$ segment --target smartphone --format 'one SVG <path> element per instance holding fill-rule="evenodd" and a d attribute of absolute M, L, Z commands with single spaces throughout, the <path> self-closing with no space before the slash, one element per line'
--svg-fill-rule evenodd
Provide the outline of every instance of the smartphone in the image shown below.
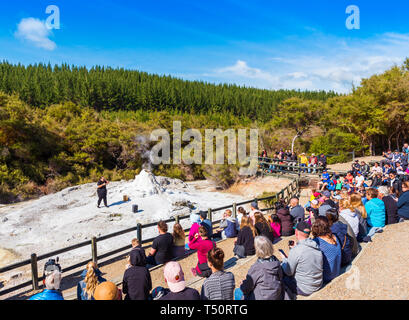
<path fill-rule="evenodd" d="M 278 250 L 287 258 L 287 256 L 283 250 L 281 249 Z"/>

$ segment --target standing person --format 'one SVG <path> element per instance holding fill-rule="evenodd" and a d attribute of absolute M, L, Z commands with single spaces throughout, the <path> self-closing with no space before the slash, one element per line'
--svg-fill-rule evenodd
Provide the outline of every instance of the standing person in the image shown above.
<path fill-rule="evenodd" d="M 320 249 L 323 254 L 323 280 L 324 284 L 328 283 L 340 274 L 341 263 L 342 257 L 341 249 L 341 245 L 336 236 L 332 234 L 329 224 L 328 219 L 323 216 L 319 216 L 315 221 L 312 227 L 312 234 L 314 238 L 313 240 L 316 242 Z"/>
<path fill-rule="evenodd" d="M 257 236 L 254 241 L 254 245 L 256 250 L 257 261 L 251 266 L 247 274 L 246 279 L 243 280 L 239 288 L 234 291 L 235 300 L 284 300 L 283 279 L 283 272 L 280 266 L 280 262 L 274 255 L 274 247 L 270 240 L 263 236 Z"/>
<path fill-rule="evenodd" d="M 234 253 L 240 258 L 244 258 L 255 254 L 254 242 L 254 238 L 256 234 L 256 231 L 251 221 L 250 217 L 244 216 L 241 220 L 240 230 L 238 234 L 234 249 Z"/>
<path fill-rule="evenodd" d="M 98 198 L 97 207 L 100 208 L 100 204 L 102 200 L 104 201 L 104 205 L 108 208 L 107 201 L 107 190 L 106 185 L 109 184 L 109 180 L 108 182 L 104 177 L 101 177 L 99 181 L 97 183 L 97 192 Z"/>
<path fill-rule="evenodd" d="M 317 243 L 309 238 L 311 228 L 307 222 L 299 222 L 295 229 L 295 234 L 297 243 L 291 246 L 288 257 L 285 256 L 280 252 L 282 260 L 281 266 L 284 272 L 284 277 L 283 281 L 286 286 L 292 293 L 297 295 L 308 296 L 317 291 L 322 287 L 323 279 L 323 255 Z"/>
<path fill-rule="evenodd" d="M 366 193 L 366 196 L 368 200 L 365 205 L 365 208 L 367 212 L 367 216 L 368 232 L 367 236 L 370 238 L 377 232 L 385 226 L 385 220 L 386 214 L 384 202 L 378 198 L 378 189 L 369 188 Z"/>
<path fill-rule="evenodd" d="M 165 281 L 169 288 L 164 295 L 158 300 L 170 300 L 174 301 L 178 300 L 187 301 L 196 300 L 200 300 L 200 295 L 198 291 L 192 288 L 187 287 L 184 277 L 184 273 L 181 266 L 178 262 L 174 261 L 170 261 L 165 265 L 164 270 L 164 275 Z"/>
<path fill-rule="evenodd" d="M 390 196 L 389 188 L 385 186 L 380 186 L 378 189 L 378 198 L 382 200 L 384 202 L 386 215 L 385 222 L 386 225 L 393 224 L 397 223 L 399 219 L 398 218 L 397 212 L 398 210 L 397 203 L 392 196 Z"/>
<path fill-rule="evenodd" d="M 198 263 L 196 267 L 191 269 L 192 274 L 195 276 L 197 275 L 203 277 L 209 277 L 211 273 L 211 270 L 208 264 L 207 258 L 207 254 L 211 249 L 215 247 L 215 243 L 208 239 L 207 235 L 207 231 L 205 227 L 201 226 L 198 231 L 198 233 L 194 236 L 193 240 L 190 241 L 188 245 L 190 249 L 197 250 Z"/>
<path fill-rule="evenodd" d="M 57 264 L 54 263 L 49 265 L 47 261 L 44 268 L 44 278 L 43 283 L 45 287 L 43 291 L 32 296 L 29 300 L 64 300 L 63 296 L 60 290 L 61 277 L 62 275 L 61 271 L 61 267 Z"/>
<path fill-rule="evenodd" d="M 272 242 L 274 241 L 274 234 L 270 224 L 267 221 L 261 212 L 256 212 L 254 218 L 255 216 L 255 224 L 254 226 L 256 230 L 257 235 L 261 236 L 265 236 L 267 238 Z"/>
<path fill-rule="evenodd" d="M 402 191 L 403 193 L 399 196 L 397 205 L 398 209 L 397 213 L 398 213 L 399 218 L 402 220 L 409 220 L 409 181 L 406 181 L 402 183 Z"/>
<path fill-rule="evenodd" d="M 147 300 L 149 296 L 149 293 L 152 288 L 152 283 L 150 273 L 146 267 L 146 263 L 145 256 L 141 252 L 142 250 L 133 249 L 130 253 L 129 261 L 130 263 L 130 267 L 126 269 L 123 278 L 122 286 L 125 296 L 125 300 Z"/>
<path fill-rule="evenodd" d="M 85 270 L 82 272 L 81 276 L 82 280 L 78 283 L 77 288 L 77 300 L 94 300 L 94 297 L 93 297 L 95 289 L 99 283 L 106 281 L 101 275 L 101 271 L 98 268 L 97 264 L 91 260 L 87 265 Z"/>
<path fill-rule="evenodd" d="M 172 259 L 173 245 L 174 240 L 172 235 L 168 231 L 168 226 L 163 220 L 159 221 L 157 226 L 158 228 L 159 236 L 155 238 L 152 244 L 149 254 L 147 258 L 147 263 L 153 266 L 166 263 Z"/>
<path fill-rule="evenodd" d="M 224 271 L 224 251 L 220 248 L 214 248 L 208 252 L 207 257 L 209 266 L 212 271 L 212 273 L 204 282 L 202 286 L 201 295 L 201 300 L 233 300 L 233 293 L 235 286 L 235 279 L 233 273 Z"/>
<path fill-rule="evenodd" d="M 186 239 L 185 233 L 182 227 L 179 223 L 175 223 L 173 227 L 173 232 L 172 234 L 174 242 L 173 247 L 173 258 L 178 258 L 184 256 L 185 252 L 185 237 Z"/>

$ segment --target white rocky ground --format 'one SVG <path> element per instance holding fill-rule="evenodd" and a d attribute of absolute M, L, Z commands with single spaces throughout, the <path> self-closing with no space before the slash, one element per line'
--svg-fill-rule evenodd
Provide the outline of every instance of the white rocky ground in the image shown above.
<path fill-rule="evenodd" d="M 134 226 L 137 222 L 144 223 L 170 218 L 171 216 L 187 214 L 195 210 L 205 210 L 226 205 L 248 199 L 242 196 L 219 192 L 210 192 L 208 188 L 198 190 L 180 180 L 163 177 L 157 177 L 144 170 L 133 180 L 129 181 L 112 182 L 107 186 L 109 208 L 97 208 L 96 182 L 68 188 L 57 193 L 45 196 L 41 199 L 0 207 L 0 251 L 3 257 L 9 257 L 0 261 L 1 266 L 29 258 L 32 253 L 42 254 L 81 242 L 95 236 L 104 235 Z M 98 254 L 127 245 L 136 234 L 131 233 L 123 236 L 103 241 L 98 243 Z M 69 259 L 71 264 L 82 259 L 89 259 L 90 251 L 88 246 L 63 255 L 63 259 Z M 153 237 L 157 234 L 156 227 L 143 231 L 143 238 Z M 132 213 L 132 204 L 137 204 L 139 208 L 139 213 Z M 123 203 L 123 195 L 128 195 L 129 201 Z M 188 219 L 181 224 L 188 228 Z M 216 219 L 223 213 L 219 212 L 215 215 Z"/>

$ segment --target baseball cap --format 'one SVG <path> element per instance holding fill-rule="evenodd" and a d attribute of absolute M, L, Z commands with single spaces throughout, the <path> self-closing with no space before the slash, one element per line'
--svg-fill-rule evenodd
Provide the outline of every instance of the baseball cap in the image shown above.
<path fill-rule="evenodd" d="M 118 290 L 117 286 L 113 283 L 109 281 L 106 281 L 101 283 L 97 286 L 95 290 L 94 295 L 95 300 L 117 300 L 118 296 Z"/>
<path fill-rule="evenodd" d="M 324 196 L 328 198 L 331 197 L 331 193 L 328 191 L 324 191 L 323 193 L 323 197 Z"/>
<path fill-rule="evenodd" d="M 207 217 L 207 211 L 200 211 L 199 214 L 201 218 L 206 219 Z"/>
<path fill-rule="evenodd" d="M 259 210 L 258 205 L 256 201 L 252 201 L 254 202 L 251 202 L 251 207 L 252 207 L 258 210 L 258 208 Z"/>
<path fill-rule="evenodd" d="M 316 198 L 320 197 L 322 195 L 318 192 L 314 192 L 316 193 L 313 193 L 313 196 Z"/>
<path fill-rule="evenodd" d="M 298 230 L 306 234 L 310 234 L 311 230 L 311 226 L 306 222 L 304 221 L 300 221 L 302 222 L 297 223 L 293 228 Z M 307 229 L 309 231 L 304 231 Z"/>
<path fill-rule="evenodd" d="M 175 261 L 170 261 L 165 265 L 164 270 L 164 276 L 167 283 L 171 291 L 176 293 L 181 291 L 185 289 L 186 288 L 186 284 L 183 271 L 179 263 Z"/>

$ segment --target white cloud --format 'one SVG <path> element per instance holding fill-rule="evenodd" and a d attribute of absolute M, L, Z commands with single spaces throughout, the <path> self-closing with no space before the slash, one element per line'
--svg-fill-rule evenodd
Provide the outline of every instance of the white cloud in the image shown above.
<path fill-rule="evenodd" d="M 35 18 L 25 18 L 20 21 L 17 27 L 17 31 L 15 33 L 15 37 L 25 40 L 33 44 L 37 47 L 52 51 L 56 48 L 56 43 L 49 39 L 52 34 L 51 30 L 47 28 L 46 23 Z"/>

